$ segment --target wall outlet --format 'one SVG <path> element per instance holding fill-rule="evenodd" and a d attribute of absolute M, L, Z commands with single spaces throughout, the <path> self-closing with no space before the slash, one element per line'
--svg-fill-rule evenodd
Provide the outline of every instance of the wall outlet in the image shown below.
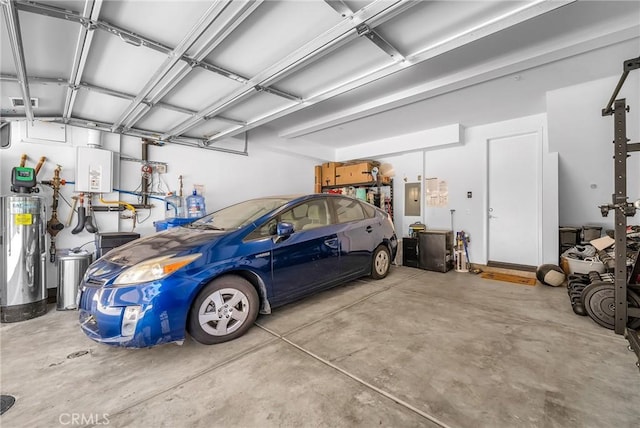
<path fill-rule="evenodd" d="M 159 174 L 163 174 L 167 173 L 167 165 L 165 164 L 156 164 L 155 167 L 157 173 Z"/>

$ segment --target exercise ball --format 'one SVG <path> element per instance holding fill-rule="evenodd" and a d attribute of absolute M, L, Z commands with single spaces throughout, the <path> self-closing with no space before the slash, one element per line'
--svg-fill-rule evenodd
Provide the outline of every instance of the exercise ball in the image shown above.
<path fill-rule="evenodd" d="M 537 268 L 536 272 L 536 276 L 538 280 L 544 284 L 555 287 L 559 286 L 563 284 L 566 278 L 566 276 L 564 272 L 559 266 L 551 264 L 543 264 Z"/>

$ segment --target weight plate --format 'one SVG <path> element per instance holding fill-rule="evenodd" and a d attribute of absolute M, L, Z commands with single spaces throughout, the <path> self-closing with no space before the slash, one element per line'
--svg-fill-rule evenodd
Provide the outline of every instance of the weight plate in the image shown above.
<path fill-rule="evenodd" d="M 629 289 L 627 290 L 628 296 L 629 307 L 640 308 L 640 296 L 635 292 Z M 627 326 L 631 329 L 636 330 L 640 329 L 640 318 L 629 317 Z"/>
<path fill-rule="evenodd" d="M 614 330 L 615 325 L 615 301 L 614 296 L 615 292 L 613 284 L 606 282 L 595 282 L 584 288 L 582 299 L 582 303 L 589 316 L 598 324 L 606 328 Z M 628 307 L 640 308 L 640 296 L 628 289 Z M 628 328 L 636 329 L 640 328 L 640 318 L 629 318 L 627 324 Z"/>
<path fill-rule="evenodd" d="M 603 327 L 610 329 L 614 329 L 615 324 L 614 315 L 615 306 L 614 295 L 614 288 L 613 284 L 600 282 L 594 282 L 585 288 L 583 292 L 583 305 L 589 315 L 595 322 Z"/>

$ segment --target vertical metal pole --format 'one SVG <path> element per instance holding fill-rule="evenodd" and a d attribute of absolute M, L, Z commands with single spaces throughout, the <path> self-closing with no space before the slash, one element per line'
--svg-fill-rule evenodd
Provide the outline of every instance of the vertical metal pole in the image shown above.
<path fill-rule="evenodd" d="M 143 207 L 148 205 L 148 181 L 144 173 L 141 180 L 142 203 Z M 148 160 L 148 145 L 149 145 L 147 141 L 143 139 L 142 142 L 142 157 L 143 165 L 146 165 L 146 161 Z"/>
<path fill-rule="evenodd" d="M 624 209 L 627 203 L 627 189 L 626 176 L 627 154 L 626 113 L 627 112 L 626 99 L 619 99 L 615 101 L 614 114 L 614 145 L 615 149 L 614 158 L 614 187 L 613 204 L 616 208 L 615 215 L 615 332 L 621 335 L 625 333 L 627 321 L 627 283 L 626 260 L 626 231 L 627 221 Z"/>

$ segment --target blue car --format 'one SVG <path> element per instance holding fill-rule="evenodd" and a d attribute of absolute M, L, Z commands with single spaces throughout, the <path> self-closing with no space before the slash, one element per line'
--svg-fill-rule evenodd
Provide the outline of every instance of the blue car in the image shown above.
<path fill-rule="evenodd" d="M 174 228 L 134 241 L 110 251 L 91 265 L 84 276 L 79 293 L 79 317 L 81 328 L 91 339 L 106 344 L 130 347 L 147 347 L 170 342 L 182 342 L 187 332 L 201 344 L 215 344 L 238 338 L 251 327 L 259 313 L 266 314 L 276 307 L 365 275 L 380 279 L 387 275 L 397 252 L 397 238 L 389 215 L 370 204 L 341 195 L 316 194 L 306 196 L 253 199 L 219 210 L 185 226 Z"/>

